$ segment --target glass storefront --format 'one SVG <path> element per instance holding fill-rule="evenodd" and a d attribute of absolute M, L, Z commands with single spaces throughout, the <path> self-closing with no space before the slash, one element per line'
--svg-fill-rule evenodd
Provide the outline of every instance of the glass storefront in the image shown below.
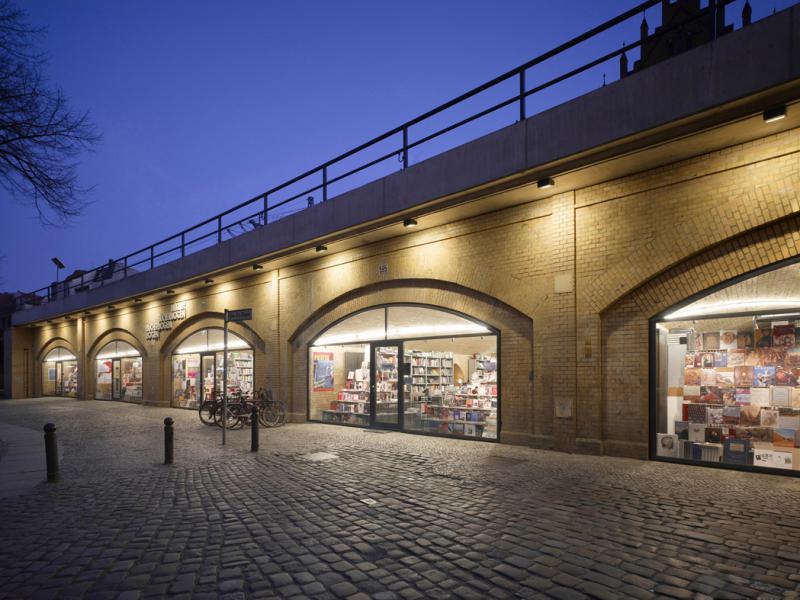
<path fill-rule="evenodd" d="M 103 347 L 98 354 L 95 361 L 96 373 L 96 379 L 95 398 L 106 400 L 121 400 L 129 402 L 142 402 L 142 359 L 138 350 L 128 343 L 123 341 L 113 341 Z"/>
<path fill-rule="evenodd" d="M 185 339 L 176 349 L 172 357 L 172 406 L 187 408 L 196 408 L 207 399 L 221 398 L 224 378 L 224 350 L 223 329 L 211 328 L 196 332 Z M 228 331 L 228 397 L 241 394 L 245 397 L 252 398 L 254 389 L 253 369 L 254 365 L 252 349 L 242 338 Z"/>
<path fill-rule="evenodd" d="M 76 397 L 78 388 L 78 365 L 76 356 L 64 347 L 57 347 L 52 350 L 44 357 L 42 367 L 42 392 L 44 396 L 61 396 Z"/>
<path fill-rule="evenodd" d="M 357 313 L 326 330 L 309 348 L 309 419 L 323 422 L 497 440 L 499 402 L 498 381 L 497 334 L 484 325 L 448 311 L 419 306 L 386 306 Z"/>
<path fill-rule="evenodd" d="M 800 471 L 800 302 L 790 294 L 793 278 L 800 282 L 800 269 L 787 267 L 745 280 L 667 314 L 654 323 L 655 376 L 654 453 L 657 457 L 697 462 Z"/>

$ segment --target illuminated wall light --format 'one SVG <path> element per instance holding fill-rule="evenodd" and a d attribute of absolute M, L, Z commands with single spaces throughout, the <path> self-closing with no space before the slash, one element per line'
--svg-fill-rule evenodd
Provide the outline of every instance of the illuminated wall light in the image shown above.
<path fill-rule="evenodd" d="M 259 264 L 255 264 L 251 266 L 254 271 L 262 270 L 263 268 L 263 266 Z"/>
<path fill-rule="evenodd" d="M 167 289 L 166 291 L 165 289 L 165 294 L 168 295 L 174 295 L 175 293 L 175 291 L 171 289 Z"/>
<path fill-rule="evenodd" d="M 110 305 L 112 304 L 108 305 L 107 304 L 107 309 L 110 310 L 114 310 L 116 308 L 115 305 Z"/>
<path fill-rule="evenodd" d="M 315 251 L 318 253 L 326 252 L 328 250 L 327 246 L 323 245 L 318 245 L 317 247 L 316 245 Z"/>
<path fill-rule="evenodd" d="M 92 313 L 89 311 L 84 311 L 83 314 L 85 316 L 90 316 Z"/>
<path fill-rule="evenodd" d="M 800 298 L 753 298 L 753 299 L 712 303 L 698 306 L 690 305 L 664 315 L 665 320 L 683 319 L 718 314 L 742 312 L 761 311 L 768 309 L 773 309 L 785 308 L 791 310 L 800 305 Z"/>
<path fill-rule="evenodd" d="M 782 119 L 786 117 L 786 106 L 779 106 L 768 109 L 763 112 L 763 119 L 765 123 L 771 123 Z"/>
<path fill-rule="evenodd" d="M 204 283 L 208 285 L 214 283 L 214 280 L 211 278 L 205 278 Z"/>
<path fill-rule="evenodd" d="M 412 228 L 416 226 L 418 224 L 416 220 L 412 218 L 406 218 L 403 223 L 404 228 Z"/>
<path fill-rule="evenodd" d="M 134 303 L 138 303 L 142 302 L 142 298 L 138 297 L 137 297 L 135 298 L 134 299 Z"/>
<path fill-rule="evenodd" d="M 554 186 L 554 181 L 551 177 L 548 177 L 537 180 L 537 187 L 540 189 L 544 189 L 549 188 Z"/>

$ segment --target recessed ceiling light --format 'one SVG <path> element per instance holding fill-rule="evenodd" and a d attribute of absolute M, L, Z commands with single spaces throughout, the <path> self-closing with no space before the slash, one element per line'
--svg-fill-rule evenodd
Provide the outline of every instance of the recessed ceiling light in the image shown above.
<path fill-rule="evenodd" d="M 552 178 L 551 177 L 547 177 L 545 178 L 539 179 L 537 182 L 537 187 L 540 189 L 544 189 L 549 188 L 554 186 L 554 182 Z"/>
<path fill-rule="evenodd" d="M 415 227 L 418 224 L 416 220 L 412 218 L 406 218 L 403 223 L 404 227 L 409 228 Z"/>
<path fill-rule="evenodd" d="M 777 107 L 773 107 L 764 111 L 763 114 L 763 118 L 765 123 L 769 123 L 777 121 L 782 119 L 786 117 L 786 106 L 779 106 Z"/>
<path fill-rule="evenodd" d="M 328 250 L 327 246 L 323 245 L 318 245 L 317 247 L 316 245 L 315 251 L 318 253 L 326 252 Z"/>

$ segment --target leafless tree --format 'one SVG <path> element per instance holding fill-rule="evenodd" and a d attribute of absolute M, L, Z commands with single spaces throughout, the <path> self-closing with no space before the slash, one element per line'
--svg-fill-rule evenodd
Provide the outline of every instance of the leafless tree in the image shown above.
<path fill-rule="evenodd" d="M 31 27 L 26 21 L 26 14 L 9 0 L 0 0 L 0 184 L 12 197 L 32 203 L 41 222 L 47 224 L 62 223 L 80 214 L 86 205 L 86 189 L 79 187 L 75 161 L 81 151 L 89 150 L 100 140 L 87 113 L 73 113 L 62 91 L 48 83 L 43 72 L 48 58 L 36 49 L 35 41 L 44 34 L 44 29 Z"/>

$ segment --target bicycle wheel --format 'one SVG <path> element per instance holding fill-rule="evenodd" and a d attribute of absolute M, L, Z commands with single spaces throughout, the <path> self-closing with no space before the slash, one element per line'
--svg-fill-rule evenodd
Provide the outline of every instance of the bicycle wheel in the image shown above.
<path fill-rule="evenodd" d="M 240 420 L 241 420 L 237 410 L 233 405 L 229 405 L 227 409 L 226 429 L 237 429 L 241 427 Z M 221 428 L 223 424 L 222 414 L 225 412 L 220 405 L 214 416 L 214 423 Z"/>
<path fill-rule="evenodd" d="M 277 408 L 277 403 L 273 401 L 269 401 L 262 403 L 259 409 L 259 422 L 266 427 L 275 427 L 281 425 L 281 416 L 279 411 Z"/>
<path fill-rule="evenodd" d="M 211 400 L 209 400 L 202 403 L 198 409 L 200 420 L 205 424 L 210 426 L 215 424 L 215 416 L 217 408 L 217 403 Z"/>

